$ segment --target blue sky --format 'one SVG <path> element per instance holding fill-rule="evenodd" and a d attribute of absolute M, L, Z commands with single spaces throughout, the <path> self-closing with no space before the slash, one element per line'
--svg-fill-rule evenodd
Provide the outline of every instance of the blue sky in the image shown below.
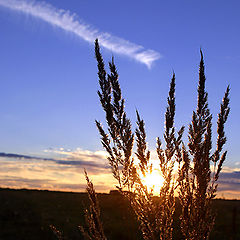
<path fill-rule="evenodd" d="M 1 31 L 0 46 L 0 78 L 1 82 L 0 107 L 0 152 L 42 157 L 68 158 L 77 153 L 79 158 L 104 154 L 94 122 L 95 118 L 104 122 L 104 115 L 100 106 L 96 92 L 98 88 L 97 70 L 92 39 L 98 36 L 102 42 L 102 52 L 106 62 L 114 55 L 119 73 L 127 110 L 134 126 L 135 118 L 135 108 L 139 110 L 146 123 L 149 146 L 154 151 L 156 136 L 162 136 L 164 128 L 164 114 L 169 84 L 173 70 L 176 74 L 176 99 L 177 105 L 176 126 L 188 125 L 197 100 L 196 92 L 198 76 L 198 66 L 200 58 L 199 49 L 202 48 L 206 64 L 207 90 L 209 94 L 209 105 L 215 121 L 225 89 L 230 83 L 231 111 L 226 127 L 228 158 L 225 164 L 226 171 L 240 172 L 239 141 L 240 125 L 239 127 L 240 110 L 238 97 L 240 88 L 240 74 L 238 70 L 240 65 L 239 1 L 192 1 L 188 0 L 176 1 L 137 1 L 72 1 L 50 1 L 0 0 L 0 27 Z M 2 179 L 8 175 L 18 178 L 17 173 L 10 173 L 14 168 L 15 160 L 2 158 L 11 170 L 2 173 Z M 41 162 L 39 169 L 49 167 L 46 162 Z M 28 169 L 28 175 L 36 165 L 31 163 L 32 168 Z M 55 169 L 50 178 L 54 179 L 57 170 Z M 74 172 L 83 170 L 74 166 Z M 19 166 L 22 161 L 16 160 Z M 81 183 L 82 175 L 78 175 Z M 213 127 L 216 133 L 216 123 Z M 58 26 L 53 25 L 54 20 Z"/>

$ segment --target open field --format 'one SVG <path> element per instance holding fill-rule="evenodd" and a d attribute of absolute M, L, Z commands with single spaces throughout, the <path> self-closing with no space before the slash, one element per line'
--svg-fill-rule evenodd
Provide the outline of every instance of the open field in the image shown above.
<path fill-rule="evenodd" d="M 86 193 L 76 193 L 58 192 L 31 190 L 0 189 L 0 240 L 46 239 L 57 239 L 52 232 L 49 226 L 54 225 L 57 229 L 62 231 L 65 239 L 82 239 L 77 225 L 84 225 L 84 208 L 88 207 L 88 199 Z M 106 236 L 110 239 L 141 239 L 136 220 L 127 202 L 119 194 L 98 194 Z M 214 200 L 214 205 L 216 209 L 217 213 L 216 225 L 212 234 L 211 239 L 240 239 L 240 200 Z M 177 222 L 174 223 L 174 239 L 181 239 L 180 230 L 177 226 Z M 176 216 L 179 209 L 177 205 Z"/>

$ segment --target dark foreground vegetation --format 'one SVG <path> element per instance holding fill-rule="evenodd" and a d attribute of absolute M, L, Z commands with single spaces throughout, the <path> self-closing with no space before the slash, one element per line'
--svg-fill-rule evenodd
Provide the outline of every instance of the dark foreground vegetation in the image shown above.
<path fill-rule="evenodd" d="M 78 193 L 58 192 L 31 190 L 0 189 L 0 240 L 47 239 L 57 239 L 49 225 L 53 225 L 59 230 L 63 231 L 63 239 L 83 239 L 78 228 L 79 224 L 84 226 L 84 211 L 88 206 L 88 198 L 86 193 Z M 105 233 L 108 239 L 115 239 L 128 240 L 141 239 L 141 233 L 138 229 L 138 225 L 130 206 L 126 200 L 116 192 L 110 194 L 97 194 L 101 208 L 101 216 Z M 215 199 L 213 205 L 217 213 L 216 223 L 209 239 L 218 239 L 222 240 L 240 239 L 240 200 L 225 200 Z M 182 239 L 179 224 L 175 221 L 174 224 L 173 239 Z M 175 220 L 180 212 L 178 201 L 176 201 L 177 205 L 176 207 Z"/>

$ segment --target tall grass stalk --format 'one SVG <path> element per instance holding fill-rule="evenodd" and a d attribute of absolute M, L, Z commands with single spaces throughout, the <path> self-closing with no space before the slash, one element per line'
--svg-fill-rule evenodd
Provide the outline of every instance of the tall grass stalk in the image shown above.
<path fill-rule="evenodd" d="M 198 100 L 197 109 L 193 112 L 191 125 L 189 125 L 188 138 L 188 150 L 183 144 L 181 151 L 178 156 L 179 168 L 178 174 L 179 190 L 179 197 L 182 209 L 181 220 L 181 226 L 182 232 L 186 239 L 203 240 L 208 239 L 213 226 L 214 225 L 215 215 L 212 210 L 212 200 L 215 198 L 217 190 L 217 181 L 222 168 L 223 162 L 225 161 L 227 152 L 225 150 L 222 154 L 223 147 L 226 142 L 224 127 L 226 121 L 230 110 L 229 105 L 229 86 L 228 86 L 221 104 L 220 113 L 218 114 L 217 129 L 217 140 L 216 149 L 212 152 L 212 116 L 210 113 L 208 106 L 208 95 L 205 89 L 205 81 L 204 64 L 202 50 L 201 53 L 201 59 L 199 69 Z M 211 172 L 211 166 L 213 166 L 213 172 Z"/>
<path fill-rule="evenodd" d="M 86 171 L 85 172 L 85 176 L 87 183 L 86 192 L 87 190 L 89 201 L 90 199 L 90 205 L 89 210 L 85 209 L 85 222 L 87 223 L 88 231 L 85 230 L 83 226 L 79 226 L 81 232 L 84 237 L 85 240 L 106 240 L 106 238 L 103 229 L 102 223 L 100 219 L 100 209 L 96 193 L 92 183 L 89 178 Z"/>

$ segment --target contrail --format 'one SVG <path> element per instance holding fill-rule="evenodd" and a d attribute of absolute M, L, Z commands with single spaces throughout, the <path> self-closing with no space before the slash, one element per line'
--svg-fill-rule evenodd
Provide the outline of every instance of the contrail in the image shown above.
<path fill-rule="evenodd" d="M 101 32 L 97 29 L 83 22 L 77 15 L 66 10 L 56 8 L 49 4 L 45 2 L 40 2 L 29 0 L 0 0 L 0 6 L 5 7 L 9 9 L 27 14 L 40 19 L 54 26 L 56 26 L 64 30 L 72 33 L 84 40 L 88 42 L 93 43 L 96 38 L 98 38 L 101 45 L 107 49 L 113 52 L 127 56 L 133 59 L 146 65 L 149 69 L 153 62 L 157 60 L 161 57 L 159 53 L 153 50 L 146 50 L 143 46 L 132 43 L 126 40 L 112 35 L 106 32 Z"/>

